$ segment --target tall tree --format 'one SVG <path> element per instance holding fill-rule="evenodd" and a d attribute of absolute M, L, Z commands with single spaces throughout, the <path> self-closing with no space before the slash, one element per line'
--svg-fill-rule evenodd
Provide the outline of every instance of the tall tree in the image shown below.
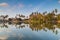
<path fill-rule="evenodd" d="M 57 11 L 59 10 L 55 9 L 55 13 L 59 12 Z"/>
<path fill-rule="evenodd" d="M 48 12 L 46 11 L 42 13 L 44 14 L 42 15 L 44 15 Z"/>

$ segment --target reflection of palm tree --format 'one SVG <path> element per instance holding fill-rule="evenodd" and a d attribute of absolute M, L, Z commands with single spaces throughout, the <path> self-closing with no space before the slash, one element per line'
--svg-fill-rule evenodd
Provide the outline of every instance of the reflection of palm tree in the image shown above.
<path fill-rule="evenodd" d="M 16 29 L 17 28 L 21 28 L 25 27 L 25 25 L 17 24 L 15 24 Z"/>
<path fill-rule="evenodd" d="M 29 24 L 31 29 L 33 30 L 31 31 L 35 31 L 42 30 L 43 29 L 46 33 L 48 28 L 48 30 L 52 30 L 54 32 L 52 33 L 58 34 L 58 31 L 54 29 L 57 27 L 53 26 L 56 24 L 50 23 L 38 24 L 32 23 L 30 24 Z"/>

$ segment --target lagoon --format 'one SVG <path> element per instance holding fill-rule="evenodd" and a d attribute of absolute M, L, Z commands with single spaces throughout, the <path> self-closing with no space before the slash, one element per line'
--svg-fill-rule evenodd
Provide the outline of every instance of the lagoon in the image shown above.
<path fill-rule="evenodd" d="M 58 27 L 57 28 L 55 24 L 55 28 L 51 27 L 53 28 L 46 27 L 44 28 L 43 26 L 39 25 L 39 27 L 35 25 L 33 25 L 37 27 L 34 27 L 29 24 L 22 23 L 20 24 L 12 24 L 4 23 L 0 23 L 0 40 L 60 40 L 60 30 Z"/>

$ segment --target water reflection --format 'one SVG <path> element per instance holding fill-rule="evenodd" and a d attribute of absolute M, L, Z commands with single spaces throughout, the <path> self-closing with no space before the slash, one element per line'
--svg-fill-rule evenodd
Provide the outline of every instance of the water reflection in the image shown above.
<path fill-rule="evenodd" d="M 52 32 L 57 34 L 59 32 L 55 29 L 58 28 L 59 28 L 58 25 L 50 23 L 44 23 L 42 24 L 30 24 L 30 29 L 31 27 L 32 31 L 36 31 L 43 30 L 46 32 L 49 30 L 54 31 Z"/>
<path fill-rule="evenodd" d="M 60 28 L 60 24 L 47 23 L 39 24 L 32 24 L 34 23 L 30 24 L 18 23 L 19 24 L 9 23 L 0 23 L 0 40 L 25 40 L 23 39 L 28 40 L 40 40 L 41 39 L 42 40 L 46 39 L 47 40 L 49 39 L 50 40 L 55 40 L 56 38 L 55 39 L 56 35 L 60 34 L 60 30 L 59 32 Z M 55 34 L 54 38 L 53 36 L 52 39 L 50 39 L 50 36 L 52 35 L 52 36 Z M 42 37 L 44 35 L 47 37 L 46 38 Z M 58 40 L 60 37 L 59 35 L 57 38 Z M 52 34 L 47 36 L 47 34 L 51 33 L 49 34 Z M 49 36 L 49 38 L 47 38 L 48 36 Z M 46 32 L 46 33 L 45 34 L 45 32 Z M 44 38 L 45 39 L 43 39 L 43 38 Z"/>
<path fill-rule="evenodd" d="M 27 27 L 29 25 L 29 29 L 30 27 L 32 31 L 36 31 L 43 30 L 46 32 L 49 30 L 53 31 L 54 34 L 54 31 L 57 35 L 58 31 L 55 29 L 58 28 L 60 29 L 60 24 L 47 23 L 39 24 L 32 24 L 34 23 L 30 24 L 27 24 Z M 0 23 L 0 28 L 5 28 L 3 27 L 8 28 L 10 24 L 11 25 L 13 26 L 13 24 L 16 28 L 20 29 L 21 27 L 21 29 L 25 27 L 26 24 L 22 23 L 15 24 L 13 23 Z"/>

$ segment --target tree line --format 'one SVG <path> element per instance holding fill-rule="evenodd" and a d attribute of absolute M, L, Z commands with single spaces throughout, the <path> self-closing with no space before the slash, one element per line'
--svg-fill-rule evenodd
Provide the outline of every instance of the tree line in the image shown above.
<path fill-rule="evenodd" d="M 8 15 L 5 15 L 5 16 L 4 15 L 1 15 L 0 17 L 2 17 L 3 18 L 3 21 L 7 19 L 8 22 L 10 20 L 16 21 L 17 20 L 18 22 L 23 20 L 24 22 L 26 22 L 26 23 L 38 23 L 39 24 L 39 23 L 60 23 L 60 13 L 59 14 L 57 9 L 54 10 L 50 12 L 45 11 L 45 12 L 41 13 L 40 12 L 33 12 L 29 15 L 29 18 L 27 17 L 28 19 L 22 19 L 22 18 L 25 18 L 25 16 L 23 15 L 18 14 L 18 15 L 15 16 L 15 18 L 8 18 L 9 16 Z M 17 17 L 18 16 L 18 17 Z M 8 19 L 7 18 L 8 18 Z"/>
<path fill-rule="evenodd" d="M 51 22 L 54 23 L 58 23 L 56 22 L 60 23 L 60 12 L 59 14 L 57 9 L 56 9 L 51 12 L 47 13 L 47 11 L 43 12 L 44 13 L 36 12 L 32 12 L 32 14 L 28 17 L 30 17 L 29 20 L 31 23 L 47 23 Z"/>

